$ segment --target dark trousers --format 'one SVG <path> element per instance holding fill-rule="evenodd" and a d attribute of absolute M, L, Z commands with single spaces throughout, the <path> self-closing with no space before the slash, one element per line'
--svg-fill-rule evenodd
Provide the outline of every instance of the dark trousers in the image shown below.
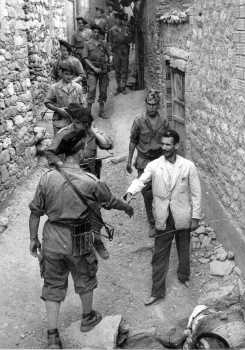
<path fill-rule="evenodd" d="M 115 71 L 116 80 L 118 87 L 118 88 L 125 89 L 127 84 L 128 76 L 129 56 L 129 49 L 127 48 L 123 48 L 113 53 L 113 63 Z"/>
<path fill-rule="evenodd" d="M 107 73 L 96 74 L 88 73 L 87 83 L 88 87 L 88 94 L 87 101 L 90 105 L 91 104 L 95 102 L 97 85 L 99 82 L 99 93 L 98 102 L 101 103 L 105 103 L 107 99 L 107 91 L 109 83 L 109 79 Z"/>
<path fill-rule="evenodd" d="M 142 191 L 142 196 L 143 194 L 144 201 L 147 217 L 149 224 L 154 226 L 155 222 L 152 210 L 153 195 L 152 190 L 152 185 L 150 181 Z M 140 169 L 139 171 L 138 169 L 138 177 L 142 175 L 141 174 L 145 171 Z"/>
<path fill-rule="evenodd" d="M 156 229 L 156 235 L 160 236 L 155 238 L 154 251 L 152 259 L 152 296 L 157 297 L 161 297 L 165 295 L 166 287 L 166 276 L 168 271 L 170 254 L 172 241 L 175 236 L 176 245 L 178 256 L 179 262 L 177 271 L 178 279 L 182 282 L 189 280 L 190 270 L 190 229 L 186 229 L 180 230 L 173 232 L 175 228 L 174 220 L 170 211 L 170 213 L 167 222 L 166 230 L 162 231 Z"/>

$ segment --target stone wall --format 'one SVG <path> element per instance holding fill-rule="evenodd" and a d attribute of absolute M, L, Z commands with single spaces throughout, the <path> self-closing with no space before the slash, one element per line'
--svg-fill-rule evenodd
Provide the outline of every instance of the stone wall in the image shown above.
<path fill-rule="evenodd" d="M 51 57 L 54 57 L 58 46 L 57 38 L 64 38 L 66 31 L 66 20 L 64 12 L 64 1 L 60 0 L 59 1 L 39 0 L 24 0 L 25 2 L 24 9 L 26 17 L 26 29 L 28 44 L 29 67 L 30 73 L 30 77 L 32 84 L 32 93 L 35 110 L 36 111 L 40 110 L 40 106 L 42 103 L 50 82 Z"/>
<path fill-rule="evenodd" d="M 33 144 L 34 134 L 33 127 L 36 121 L 36 111 L 40 110 L 43 101 L 43 97 L 49 81 L 47 72 L 49 67 L 49 61 L 53 52 L 52 45 L 55 35 L 64 36 L 64 24 L 62 10 L 62 0 L 51 3 L 44 0 L 37 1 L 33 0 L 28 1 L 28 5 L 24 0 L 0 0 L 0 71 L 1 75 L 0 86 L 0 203 L 14 190 L 18 180 L 25 176 L 36 165 L 35 150 Z"/>
<path fill-rule="evenodd" d="M 220 204 L 230 218 L 235 221 L 237 228 L 241 230 L 245 230 L 245 170 L 245 122 L 244 118 L 245 98 L 245 33 L 245 0 L 195 0 L 191 2 L 183 1 L 165 1 L 155 0 L 146 4 L 144 19 L 146 26 L 145 41 L 147 61 L 145 76 L 147 85 L 155 86 L 162 91 L 162 97 L 166 96 L 166 59 L 176 59 L 168 51 L 170 47 L 176 52 L 180 49 L 180 56 L 185 56 L 185 63 L 182 57 L 176 57 L 184 62 L 185 80 L 185 106 L 186 128 L 191 151 L 188 156 L 192 157 L 199 167 L 205 180 L 209 183 Z M 161 16 L 176 8 L 181 11 L 188 11 L 188 22 L 177 24 L 157 21 Z"/>

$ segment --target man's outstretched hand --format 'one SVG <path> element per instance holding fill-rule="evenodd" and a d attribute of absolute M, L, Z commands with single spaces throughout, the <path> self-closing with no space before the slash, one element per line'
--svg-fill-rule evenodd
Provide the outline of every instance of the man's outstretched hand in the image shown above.
<path fill-rule="evenodd" d="M 38 256 L 37 251 L 38 249 L 40 252 L 41 248 L 41 244 L 38 238 L 36 239 L 34 239 L 30 241 L 30 245 L 29 250 L 30 248 L 30 253 L 33 257 L 37 257 Z"/>
<path fill-rule="evenodd" d="M 124 200 L 129 204 L 133 198 L 133 195 L 130 193 L 126 193 L 123 197 Z"/>
<path fill-rule="evenodd" d="M 132 208 L 129 204 L 125 204 L 125 211 L 124 209 L 125 212 L 130 218 L 134 215 L 134 211 L 133 206 Z"/>

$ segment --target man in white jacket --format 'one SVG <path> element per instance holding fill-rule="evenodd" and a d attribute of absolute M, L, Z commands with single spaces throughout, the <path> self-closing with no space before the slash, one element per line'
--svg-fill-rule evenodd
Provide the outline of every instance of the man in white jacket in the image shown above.
<path fill-rule="evenodd" d="M 155 220 L 155 243 L 152 261 L 152 290 L 151 297 L 145 301 L 145 305 L 150 305 L 165 297 L 166 289 L 165 284 L 169 261 L 171 246 L 173 238 L 175 238 L 179 261 L 177 272 L 178 278 L 181 283 L 188 285 L 190 270 L 190 232 L 198 227 L 199 221 L 201 217 L 201 188 L 197 170 L 194 163 L 176 154 L 179 146 L 179 136 L 177 132 L 173 130 L 168 130 L 163 135 L 161 139 L 161 145 L 164 155 L 149 163 L 146 167 L 143 174 L 139 178 L 134 180 L 127 191 L 126 197 L 127 201 L 131 200 L 133 195 L 141 191 L 148 182 L 152 180 L 153 196 L 153 212 Z"/>

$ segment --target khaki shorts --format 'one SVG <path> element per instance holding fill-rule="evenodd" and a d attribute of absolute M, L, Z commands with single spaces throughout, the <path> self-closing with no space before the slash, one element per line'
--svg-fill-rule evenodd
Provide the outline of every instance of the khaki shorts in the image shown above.
<path fill-rule="evenodd" d="M 84 294 L 89 292 L 97 287 L 97 282 L 96 275 L 98 267 L 98 262 L 95 253 L 91 251 L 91 254 L 77 257 L 62 254 L 46 253 L 43 257 L 42 266 L 44 282 L 41 299 L 45 300 L 59 302 L 64 300 L 66 295 L 68 284 L 68 276 L 70 272 L 74 282 L 75 293 L 80 294 Z"/>

